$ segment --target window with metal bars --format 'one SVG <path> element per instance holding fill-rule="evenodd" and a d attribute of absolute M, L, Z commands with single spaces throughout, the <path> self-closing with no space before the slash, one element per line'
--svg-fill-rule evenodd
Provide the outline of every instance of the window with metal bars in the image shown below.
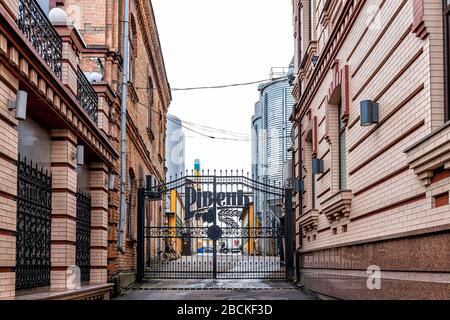
<path fill-rule="evenodd" d="M 340 100 L 338 107 L 338 118 L 339 126 L 338 124 L 339 132 L 339 189 L 342 190 L 346 189 L 347 179 L 346 153 L 346 127 L 344 122 L 341 117 L 342 111 L 342 100 Z"/>

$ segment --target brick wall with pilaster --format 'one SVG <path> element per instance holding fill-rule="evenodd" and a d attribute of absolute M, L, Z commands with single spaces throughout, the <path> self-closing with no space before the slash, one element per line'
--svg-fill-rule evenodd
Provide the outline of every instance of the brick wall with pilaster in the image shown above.
<path fill-rule="evenodd" d="M 77 137 L 67 130 L 53 130 L 51 134 L 52 138 L 51 151 L 51 160 L 53 188 L 52 199 L 52 226 L 51 263 L 52 267 L 51 274 L 51 288 L 57 290 L 63 290 L 67 289 L 66 278 L 66 268 L 75 264 L 76 242 L 76 203 L 77 181 L 76 160 L 72 158 L 76 151 Z"/>
<path fill-rule="evenodd" d="M 15 198 L 17 194 L 17 167 L 15 162 L 18 158 L 18 133 L 17 128 L 18 122 L 15 118 L 14 111 L 8 111 L 8 100 L 15 100 L 18 87 L 18 80 L 2 65 L 0 65 L 0 167 L 0 208 L 0 299 L 14 299 L 15 295 L 15 274 L 14 269 L 16 261 L 16 239 L 15 235 L 16 227 L 16 214 L 17 208 Z"/>
<path fill-rule="evenodd" d="M 106 184 L 108 177 L 108 169 L 106 165 L 102 163 L 91 163 L 89 167 L 89 183 L 91 198 L 91 269 L 90 284 L 103 284 L 107 283 L 107 256 L 108 234 L 108 190 Z"/>
<path fill-rule="evenodd" d="M 2 6 L 8 11 L 11 16 L 11 18 L 16 19 L 18 15 L 19 9 L 19 0 L 3 0 L 0 2 L 0 6 Z"/>
<path fill-rule="evenodd" d="M 78 67 L 79 59 L 76 51 L 73 45 L 70 37 L 62 37 L 63 44 L 62 45 L 62 81 L 69 89 L 75 96 L 77 92 L 77 74 L 76 74 Z M 57 29 L 61 36 L 61 31 L 67 31 L 61 27 Z"/>

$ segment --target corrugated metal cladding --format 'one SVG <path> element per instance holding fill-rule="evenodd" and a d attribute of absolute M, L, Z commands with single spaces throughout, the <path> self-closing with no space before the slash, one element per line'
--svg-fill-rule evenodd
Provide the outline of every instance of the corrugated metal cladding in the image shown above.
<path fill-rule="evenodd" d="M 292 146 L 290 135 L 292 128 L 292 124 L 289 119 L 294 103 L 294 99 L 291 93 L 293 88 L 289 86 L 288 78 L 281 80 L 275 80 L 260 86 L 261 96 L 260 101 L 255 104 L 255 114 L 252 118 L 252 174 L 256 177 L 267 180 L 274 181 L 282 186 L 283 182 L 283 167 L 286 161 L 290 160 L 291 156 L 291 152 L 286 151 Z M 264 201 L 262 194 L 255 193 L 255 197 L 256 211 L 263 211 L 263 205 Z"/>
<path fill-rule="evenodd" d="M 167 115 L 166 144 L 166 164 L 167 170 L 166 177 L 168 181 L 175 179 L 175 177 L 185 173 L 185 134 L 183 133 L 181 120 L 177 117 L 169 114 Z"/>
<path fill-rule="evenodd" d="M 294 103 L 294 99 L 291 93 L 292 90 L 287 79 L 272 82 L 261 86 L 261 99 L 259 103 L 261 117 L 261 121 L 256 125 L 261 125 L 258 135 L 253 135 L 258 139 L 257 145 L 261 147 L 253 157 L 257 161 L 255 165 L 262 170 L 258 170 L 257 175 L 282 183 L 283 169 L 284 163 L 291 158 L 291 153 L 287 151 L 291 146 L 290 134 L 292 127 L 289 118 Z M 255 122 L 253 128 L 255 132 Z"/>

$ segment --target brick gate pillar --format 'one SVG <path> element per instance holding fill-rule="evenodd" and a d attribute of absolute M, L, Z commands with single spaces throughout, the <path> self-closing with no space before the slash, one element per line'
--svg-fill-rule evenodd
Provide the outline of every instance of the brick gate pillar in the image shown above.
<path fill-rule="evenodd" d="M 51 242 L 51 288 L 57 290 L 63 290 L 67 289 L 66 276 L 66 271 L 69 266 L 75 265 L 76 243 L 76 203 L 77 181 L 77 172 L 76 159 L 73 159 L 76 152 L 77 138 L 71 131 L 62 129 L 64 130 L 52 130 L 51 154 L 52 188 L 52 219 Z"/>
<path fill-rule="evenodd" d="M 18 122 L 15 118 L 15 111 L 8 111 L 8 99 L 15 100 L 19 82 L 7 69 L 0 65 L 0 167 L 0 255 L 0 299 L 14 299 L 15 295 L 15 274 L 14 269 L 16 262 L 16 228 L 17 206 L 15 198 L 17 195 L 17 169 L 16 162 L 18 158 L 18 132 L 17 128 Z M 8 48 L 0 46 L 0 52 Z M 0 33 L 0 44 L 2 37 Z"/>
<path fill-rule="evenodd" d="M 102 163 L 91 163 L 89 167 L 89 185 L 91 197 L 91 259 L 90 284 L 107 284 L 107 259 L 108 237 L 108 190 L 107 186 L 108 176 L 108 167 Z"/>

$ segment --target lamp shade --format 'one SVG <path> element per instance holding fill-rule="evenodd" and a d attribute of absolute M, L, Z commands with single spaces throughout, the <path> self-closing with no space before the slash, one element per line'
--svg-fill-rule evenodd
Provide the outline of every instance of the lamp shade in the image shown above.
<path fill-rule="evenodd" d="M 109 174 L 108 183 L 108 189 L 110 190 L 114 190 L 115 184 L 115 182 L 116 174 L 112 173 Z"/>
<path fill-rule="evenodd" d="M 365 100 L 360 102 L 360 116 L 361 126 L 369 126 L 373 124 L 377 124 L 379 120 L 379 105 L 376 103 L 370 100 Z"/>
<path fill-rule="evenodd" d="M 323 173 L 324 171 L 324 162 L 322 159 L 314 158 L 312 162 L 312 172 L 314 175 Z"/>
<path fill-rule="evenodd" d="M 77 165 L 84 165 L 84 146 L 82 145 L 78 145 L 76 151 L 76 159 Z"/>
<path fill-rule="evenodd" d="M 146 178 L 146 188 L 148 189 L 156 187 L 156 185 L 157 185 L 155 176 L 151 175 L 147 175 Z"/>
<path fill-rule="evenodd" d="M 303 192 L 304 190 L 304 180 L 300 179 L 295 179 L 294 184 L 294 192 Z"/>

